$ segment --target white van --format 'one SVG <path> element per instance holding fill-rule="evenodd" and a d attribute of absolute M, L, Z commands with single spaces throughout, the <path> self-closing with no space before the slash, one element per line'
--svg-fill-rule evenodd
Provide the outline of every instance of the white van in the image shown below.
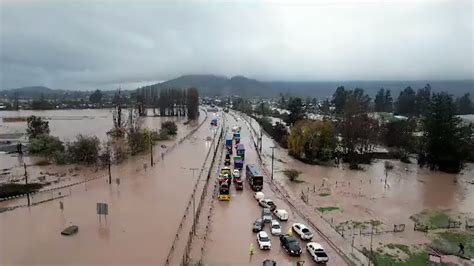
<path fill-rule="evenodd" d="M 277 209 L 274 211 L 274 215 L 280 220 L 283 221 L 287 221 L 289 216 L 287 211 L 283 209 Z"/>

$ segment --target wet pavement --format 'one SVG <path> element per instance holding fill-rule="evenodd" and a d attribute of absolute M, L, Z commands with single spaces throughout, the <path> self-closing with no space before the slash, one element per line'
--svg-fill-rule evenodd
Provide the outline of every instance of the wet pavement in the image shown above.
<path fill-rule="evenodd" d="M 252 233 L 252 223 L 261 216 L 262 209 L 253 197 L 253 190 L 249 187 L 247 182 L 244 182 L 244 191 L 236 191 L 234 186 L 231 187 L 231 195 L 232 199 L 228 202 L 215 200 L 215 204 L 214 213 L 212 217 L 212 224 L 205 249 L 203 262 L 210 265 L 261 265 L 262 261 L 266 259 L 272 259 L 277 261 L 278 265 L 295 265 L 297 261 L 304 261 L 311 264 L 312 260 L 304 249 L 300 258 L 291 257 L 281 248 L 279 238 L 270 234 L 270 227 L 267 223 L 264 230 L 271 236 L 272 250 L 260 251 L 256 241 L 256 233 Z M 227 126 L 237 125 L 241 126 L 241 143 L 244 143 L 246 149 L 245 154 L 245 164 L 253 163 L 258 165 L 258 157 L 252 141 L 250 133 L 242 120 L 236 121 L 231 115 L 226 115 L 227 119 Z M 286 233 L 293 222 L 303 222 L 302 218 L 289 207 L 286 202 L 270 189 L 267 180 L 264 185 L 263 191 L 267 197 L 272 199 L 278 207 L 286 209 L 289 213 L 289 220 L 285 222 L 281 222 L 282 232 Z M 313 231 L 315 235 L 314 240 L 325 247 L 330 258 L 330 263 L 327 265 L 347 265 L 328 244 Z M 256 247 L 256 253 L 252 256 L 249 255 L 249 247 L 251 243 Z M 300 244 L 303 249 L 306 242 L 300 240 Z"/>

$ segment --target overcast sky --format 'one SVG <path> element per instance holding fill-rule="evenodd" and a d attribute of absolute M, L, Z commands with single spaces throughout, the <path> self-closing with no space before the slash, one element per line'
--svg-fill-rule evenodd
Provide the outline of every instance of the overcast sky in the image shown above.
<path fill-rule="evenodd" d="M 230 76 L 241 75 L 263 80 L 391 80 L 474 79 L 473 36 L 474 32 L 473 1 L 429 1 L 425 0 L 395 1 L 330 1 L 291 3 L 286 2 L 248 1 L 237 3 L 199 2 L 105 1 L 47 1 L 1 0 L 0 39 L 0 89 L 34 85 L 44 85 L 52 88 L 79 89 L 112 88 L 118 85 L 129 87 L 170 79 L 183 74 L 214 74 Z"/>

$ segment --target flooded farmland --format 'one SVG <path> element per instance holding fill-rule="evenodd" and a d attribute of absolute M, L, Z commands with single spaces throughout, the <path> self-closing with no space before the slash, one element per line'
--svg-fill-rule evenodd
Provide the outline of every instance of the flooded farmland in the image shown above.
<path fill-rule="evenodd" d="M 206 154 L 210 147 L 209 142 L 204 140 L 215 131 L 205 123 L 190 137 L 164 156 L 163 160 L 159 159 L 154 167 L 143 168 L 149 161 L 149 155 L 138 156 L 112 168 L 112 177 L 120 179 L 120 183 L 108 184 L 105 175 L 95 180 L 71 187 L 68 192 L 69 196 L 61 199 L 64 205 L 63 212 L 59 207 L 59 200 L 50 201 L 35 206 L 19 208 L 0 214 L 0 265 L 16 265 L 20 264 L 41 265 L 59 264 L 64 265 L 110 265 L 125 264 L 144 265 L 164 263 L 181 218 L 193 187 L 198 177 L 191 174 L 188 167 L 201 167 L 204 162 L 204 156 L 196 156 L 196 154 Z M 103 216 L 100 222 L 95 210 L 97 202 L 109 203 L 109 214 L 106 222 Z M 60 233 L 67 225 L 79 224 L 79 233 L 73 238 L 62 237 Z M 160 152 L 158 148 L 155 152 L 155 158 L 159 158 Z M 204 122 L 205 117 L 203 113 L 199 119 Z"/>
<path fill-rule="evenodd" d="M 262 157 L 267 168 L 271 169 L 272 146 L 277 147 L 274 152 L 274 172 L 275 180 L 287 188 L 295 199 L 299 199 L 301 203 L 314 209 L 314 216 L 320 216 L 325 222 L 336 230 L 345 235 L 348 243 L 354 241 L 354 245 L 360 249 L 369 248 L 370 238 L 370 222 L 374 221 L 378 224 L 374 238 L 374 248 L 381 248 L 385 245 L 392 243 L 402 244 L 411 247 L 416 251 L 429 244 L 437 236 L 413 231 L 414 217 L 422 216 L 433 217 L 440 214 L 448 216 L 452 219 L 463 223 L 474 217 L 474 164 L 468 164 L 460 174 L 450 174 L 418 167 L 416 163 L 407 164 L 393 160 L 389 160 L 394 169 L 388 171 L 386 179 L 385 168 L 385 160 L 376 160 L 370 165 L 363 165 L 364 170 L 360 171 L 349 170 L 348 165 L 328 166 L 309 165 L 294 159 L 287 154 L 287 150 L 283 149 L 264 133 L 263 140 Z M 286 169 L 296 169 L 301 172 L 300 182 L 292 182 L 282 173 Z M 398 233 L 383 233 L 393 231 L 395 225 L 404 225 L 405 231 Z M 251 121 L 254 128 L 260 133 L 260 127 L 256 121 Z M 301 199 L 302 195 L 308 200 L 306 204 Z M 358 228 L 357 225 L 365 223 L 366 225 Z"/>

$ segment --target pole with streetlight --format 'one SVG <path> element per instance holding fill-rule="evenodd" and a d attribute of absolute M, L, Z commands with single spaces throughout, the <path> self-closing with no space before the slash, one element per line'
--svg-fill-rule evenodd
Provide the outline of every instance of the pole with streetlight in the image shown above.
<path fill-rule="evenodd" d="M 269 148 L 273 149 L 272 150 L 272 158 L 271 173 L 271 179 L 273 182 L 274 176 L 274 149 L 277 147 L 273 146 Z"/>

